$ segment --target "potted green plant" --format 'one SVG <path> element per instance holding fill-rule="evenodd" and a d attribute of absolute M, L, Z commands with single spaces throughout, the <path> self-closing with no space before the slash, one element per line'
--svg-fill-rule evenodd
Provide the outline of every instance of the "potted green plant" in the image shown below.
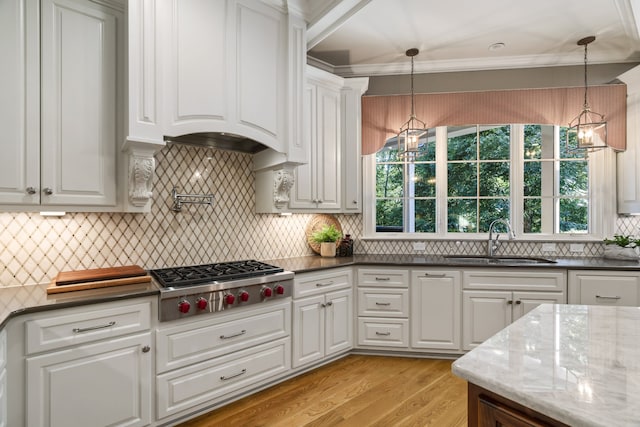
<path fill-rule="evenodd" d="M 337 230 L 334 225 L 324 225 L 320 230 L 316 231 L 311 234 L 311 239 L 312 241 L 320 244 L 320 252 L 321 256 L 326 257 L 335 257 L 336 253 L 336 248 L 338 240 L 342 237 L 341 231 Z"/>
<path fill-rule="evenodd" d="M 604 239 L 605 247 L 604 258 L 619 259 L 638 260 L 638 254 L 637 249 L 640 245 L 640 240 L 632 236 L 618 235 L 614 235 L 613 239 Z"/>

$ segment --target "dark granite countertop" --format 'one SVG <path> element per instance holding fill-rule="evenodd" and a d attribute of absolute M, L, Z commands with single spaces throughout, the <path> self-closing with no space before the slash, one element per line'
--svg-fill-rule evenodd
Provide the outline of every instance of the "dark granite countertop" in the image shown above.
<path fill-rule="evenodd" d="M 318 256 L 309 256 L 281 259 L 264 260 L 265 262 L 279 266 L 289 271 L 300 273 L 347 266 L 361 265 L 393 266 L 414 268 L 419 267 L 480 268 L 526 268 L 632 270 L 640 270 L 640 264 L 636 261 L 620 261 L 601 258 L 551 258 L 555 263 L 522 264 L 515 260 L 499 264 L 480 263 L 475 260 L 454 259 L 439 255 L 383 255 L 358 255 L 351 257 L 326 258 Z M 46 284 L 9 287 L 0 288 L 0 330 L 13 316 L 41 311 L 65 308 L 159 294 L 159 290 L 153 281 L 145 284 L 131 285 L 47 295 Z"/>
<path fill-rule="evenodd" d="M 397 255 L 375 254 L 373 255 L 357 255 L 350 257 L 325 258 L 318 256 L 309 256 L 281 259 L 266 260 L 265 262 L 279 266 L 289 271 L 300 273 L 330 268 L 354 265 L 366 265 L 415 267 L 488 268 L 525 268 L 582 269 L 619 270 L 635 271 L 640 270 L 640 263 L 636 261 L 614 260 L 594 257 L 576 258 L 566 258 L 544 257 L 555 262 L 551 263 L 531 263 L 519 261 L 516 257 L 506 259 L 502 258 L 502 262 L 498 263 L 485 262 L 473 256 L 461 258 L 448 258 L 442 255 Z"/>

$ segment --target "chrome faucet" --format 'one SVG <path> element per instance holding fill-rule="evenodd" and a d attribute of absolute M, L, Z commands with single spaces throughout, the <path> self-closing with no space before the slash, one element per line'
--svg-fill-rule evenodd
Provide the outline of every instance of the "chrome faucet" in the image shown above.
<path fill-rule="evenodd" d="M 493 231 L 494 227 L 497 223 L 501 223 L 505 225 L 510 239 L 516 238 L 513 232 L 509 222 L 504 219 L 497 219 L 490 223 L 489 230 L 489 238 L 487 246 L 487 254 L 489 257 L 493 257 L 499 245 L 499 234 L 497 234 L 495 240 L 493 238 Z"/>

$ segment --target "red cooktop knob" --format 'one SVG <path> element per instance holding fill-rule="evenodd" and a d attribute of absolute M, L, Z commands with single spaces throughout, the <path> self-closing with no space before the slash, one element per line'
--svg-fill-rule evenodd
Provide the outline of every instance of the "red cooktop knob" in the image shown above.
<path fill-rule="evenodd" d="M 241 301 L 244 302 L 248 301 L 250 296 L 248 292 L 246 291 L 241 291 L 239 295 Z"/>
<path fill-rule="evenodd" d="M 281 285 L 276 285 L 274 289 L 276 293 L 277 294 L 281 295 L 284 294 L 285 290 L 285 288 Z"/>
<path fill-rule="evenodd" d="M 266 298 L 269 297 L 271 297 L 273 292 L 271 288 L 268 287 L 264 287 L 261 292 L 262 296 Z"/>
<path fill-rule="evenodd" d="M 198 309 L 202 310 L 206 309 L 208 305 L 208 301 L 205 298 L 201 297 L 196 301 L 196 305 Z"/>
<path fill-rule="evenodd" d="M 178 304 L 178 310 L 182 313 L 188 313 L 190 310 L 190 303 L 186 300 L 181 300 Z"/>
<path fill-rule="evenodd" d="M 225 302 L 228 306 L 229 305 L 233 304 L 235 300 L 235 296 L 232 294 L 226 294 L 225 297 Z"/>

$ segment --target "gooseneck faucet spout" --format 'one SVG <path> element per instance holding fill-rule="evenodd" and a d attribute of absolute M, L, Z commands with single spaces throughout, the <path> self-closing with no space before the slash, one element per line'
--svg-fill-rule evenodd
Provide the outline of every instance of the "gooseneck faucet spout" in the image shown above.
<path fill-rule="evenodd" d="M 497 219 L 490 223 L 489 230 L 489 237 L 487 247 L 487 254 L 489 257 L 493 257 L 499 245 L 499 234 L 496 235 L 495 242 L 493 236 L 493 231 L 496 224 L 501 223 L 505 225 L 510 239 L 516 238 L 513 232 L 509 222 L 504 219 Z"/>

